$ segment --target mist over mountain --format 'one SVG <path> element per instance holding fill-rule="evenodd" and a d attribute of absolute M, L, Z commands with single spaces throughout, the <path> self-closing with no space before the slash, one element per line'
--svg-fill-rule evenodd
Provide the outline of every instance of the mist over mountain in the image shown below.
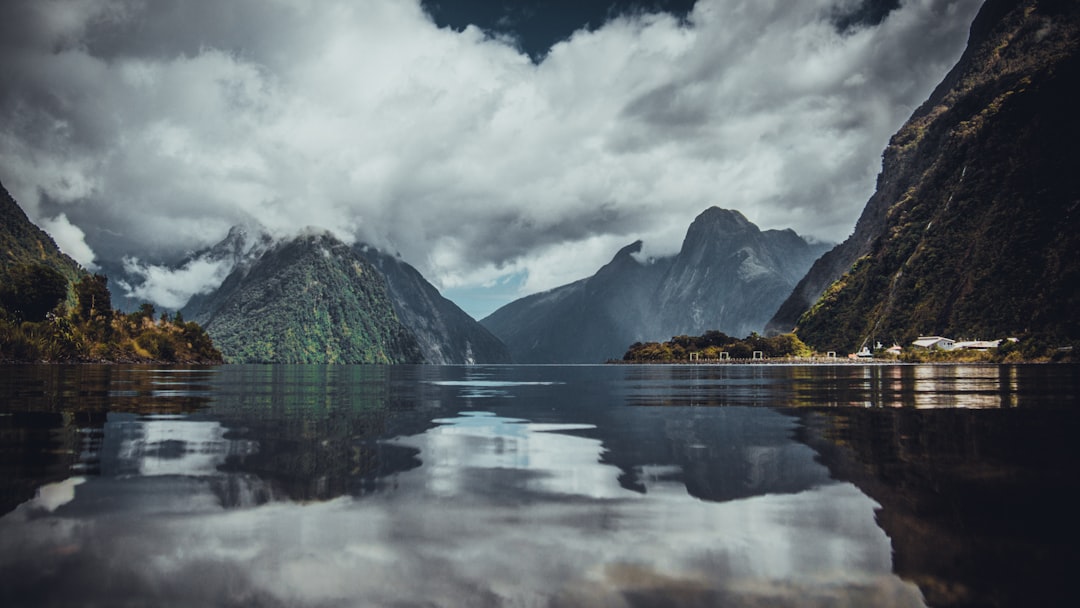
<path fill-rule="evenodd" d="M 507 345 L 516 363 L 594 363 L 621 356 L 632 342 L 659 340 L 682 334 L 700 334 L 709 329 L 741 336 L 762 330 L 770 315 L 827 245 L 811 244 L 789 230 L 761 230 L 738 212 L 713 207 L 700 214 L 690 226 L 678 255 L 650 260 L 640 260 L 641 241 L 625 247 L 592 277 L 512 302 L 480 321 Z"/>
<path fill-rule="evenodd" d="M 772 331 L 796 329 L 802 340 L 819 349 L 852 350 L 867 340 L 907 342 L 919 333 L 977 337 L 1032 335 L 1058 341 L 1080 339 L 1080 262 L 1080 176 L 1077 172 L 1075 147 L 1080 135 L 1075 99 L 1080 98 L 1080 6 L 1077 2 L 989 0 L 972 24 L 967 51 L 934 92 L 892 139 L 884 154 L 876 191 L 867 204 L 851 236 L 817 262 L 768 324 Z"/>

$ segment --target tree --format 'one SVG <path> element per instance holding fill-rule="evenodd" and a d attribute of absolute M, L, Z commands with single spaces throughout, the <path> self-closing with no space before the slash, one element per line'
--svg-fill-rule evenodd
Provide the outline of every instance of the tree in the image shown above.
<path fill-rule="evenodd" d="M 13 315 L 26 321 L 39 322 L 45 319 L 47 314 L 66 298 L 68 290 L 68 280 L 53 268 L 40 264 L 21 264 L 12 268 L 0 282 L 0 305 Z"/>
<path fill-rule="evenodd" d="M 111 295 L 107 287 L 108 278 L 100 274 L 93 274 L 85 277 L 75 284 L 75 288 L 78 304 L 77 314 L 78 318 L 84 321 L 90 321 L 95 315 L 107 315 L 112 311 L 111 302 Z"/>

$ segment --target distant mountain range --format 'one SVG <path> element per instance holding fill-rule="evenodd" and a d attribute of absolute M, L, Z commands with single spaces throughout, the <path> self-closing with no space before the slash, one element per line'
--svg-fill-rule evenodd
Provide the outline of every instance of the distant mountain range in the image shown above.
<path fill-rule="evenodd" d="M 809 243 L 790 230 L 761 230 L 738 212 L 713 207 L 700 214 L 691 225 L 678 255 L 652 260 L 638 260 L 642 242 L 626 246 L 592 277 L 514 301 L 480 321 L 507 345 L 516 363 L 595 363 L 622 356 L 632 343 L 715 330 L 741 337 L 764 328 L 765 323 L 813 262 L 829 246 Z"/>
<path fill-rule="evenodd" d="M 1080 176 L 1076 146 L 1080 138 L 1080 56 L 1080 4 L 1074 1 L 988 0 L 974 21 L 965 53 L 943 82 L 893 137 L 885 153 L 877 187 L 850 237 L 816 262 L 768 324 L 771 331 L 796 331 L 806 343 L 821 350 L 852 351 L 868 341 L 907 343 L 919 334 L 979 337 L 1038 336 L 1057 343 L 1080 339 Z"/>

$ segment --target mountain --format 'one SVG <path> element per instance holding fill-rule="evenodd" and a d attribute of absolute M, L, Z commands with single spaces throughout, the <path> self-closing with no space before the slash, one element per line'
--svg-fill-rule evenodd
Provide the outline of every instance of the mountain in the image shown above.
<path fill-rule="evenodd" d="M 412 266 L 397 258 L 365 245 L 356 245 L 353 249 L 375 267 L 386 279 L 389 298 L 398 317 L 417 339 L 425 362 L 434 364 L 509 363 L 513 361 L 505 345 L 485 328 L 451 301 L 446 298 Z"/>
<path fill-rule="evenodd" d="M 651 335 L 647 328 L 652 292 L 670 263 L 667 259 L 651 263 L 641 263 L 632 256 L 643 247 L 639 241 L 620 250 L 612 260 L 591 277 L 541 293 L 528 296 L 505 305 L 480 322 L 507 345 L 515 363 L 597 363 L 621 355 L 631 343 L 647 339 Z"/>
<path fill-rule="evenodd" d="M 657 288 L 652 314 L 661 337 L 686 334 L 697 335 L 708 329 L 715 329 L 739 338 L 763 329 L 770 315 L 825 247 L 808 243 L 791 230 L 760 230 L 739 212 L 719 209 L 714 207 L 698 216 L 689 228 L 680 252 Z"/>
<path fill-rule="evenodd" d="M 643 244 L 639 241 L 624 248 L 592 277 L 512 302 L 480 321 L 507 345 L 517 363 L 594 363 L 621 356 L 633 342 L 662 340 L 681 334 L 699 335 L 710 329 L 741 336 L 761 330 L 768 318 L 825 246 L 809 244 L 791 230 L 761 230 L 736 211 L 713 207 L 700 214 L 691 225 L 678 255 L 644 262 L 636 258 Z"/>
<path fill-rule="evenodd" d="M 6 276 L 6 272 L 17 266 L 25 264 L 39 264 L 50 267 L 58 272 L 71 282 L 77 281 L 87 273 L 79 264 L 60 250 L 51 236 L 31 222 L 19 205 L 13 199 L 1 182 L 0 185 L 0 277 Z"/>
<path fill-rule="evenodd" d="M 419 343 L 395 315 L 383 276 L 359 254 L 327 233 L 308 232 L 292 240 L 270 246 L 262 254 L 236 266 L 218 289 L 185 310 L 188 316 L 202 323 L 229 363 L 418 363 L 423 359 Z"/>
<path fill-rule="evenodd" d="M 920 333 L 987 338 L 1026 334 L 1060 342 L 1080 339 L 1080 261 L 1080 175 L 1077 171 L 1075 146 L 1080 137 L 1076 100 L 1080 95 L 1080 4 L 1073 1 L 988 0 L 972 24 L 967 51 L 926 102 L 893 137 L 884 153 L 876 193 L 871 197 L 851 237 L 817 262 L 770 322 L 770 330 L 788 330 L 797 325 L 799 337 L 820 350 L 852 351 L 866 340 L 908 342 Z"/>
<path fill-rule="evenodd" d="M 361 243 L 351 247 L 351 255 L 370 265 L 374 273 L 384 285 L 386 299 L 390 304 L 397 320 L 415 340 L 422 356 L 420 361 L 432 364 L 510 363 L 510 354 L 500 341 L 452 302 L 444 298 L 415 268 L 401 260 Z M 279 262 L 274 259 L 262 260 L 266 255 L 274 256 L 277 249 L 272 238 L 260 230 L 234 227 L 225 239 L 212 247 L 191 255 L 188 259 L 225 264 L 236 277 L 247 277 L 253 267 L 266 264 L 271 269 Z M 231 275 L 216 292 L 193 296 L 182 311 L 187 317 L 207 321 L 222 307 L 222 299 L 230 297 L 237 284 Z M 329 246 L 346 247 L 328 234 L 319 236 Z M 319 281 L 325 267 L 311 269 L 310 280 Z M 322 340 L 334 340 L 332 327 L 328 326 Z M 248 281 L 264 280 L 274 273 L 269 272 Z M 332 292 L 326 298 L 334 297 Z"/>

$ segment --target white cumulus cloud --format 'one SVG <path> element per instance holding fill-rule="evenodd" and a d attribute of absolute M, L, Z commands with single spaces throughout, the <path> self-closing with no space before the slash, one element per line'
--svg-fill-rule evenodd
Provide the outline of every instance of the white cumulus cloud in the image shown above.
<path fill-rule="evenodd" d="M 81 229 L 69 221 L 65 214 L 62 213 L 52 218 L 43 218 L 39 223 L 40 227 L 52 237 L 62 251 L 88 270 L 96 270 L 95 254 L 85 240 L 85 235 Z"/>
<path fill-rule="evenodd" d="M 234 224 L 259 222 L 278 235 L 313 224 L 400 253 L 439 286 L 480 286 L 498 276 L 526 272 L 523 292 L 545 289 L 592 273 L 623 245 L 641 238 L 652 253 L 673 252 L 691 219 L 711 204 L 737 209 L 764 228 L 792 227 L 804 235 L 835 241 L 846 237 L 871 192 L 886 141 L 958 58 L 979 0 L 907 0 L 879 25 L 839 31 L 832 18 L 850 0 L 809 0 L 793 3 L 700 0 L 684 22 L 662 13 L 622 16 L 556 44 L 538 64 L 501 37 L 489 37 L 473 26 L 460 32 L 438 28 L 416 0 L 327 1 L 316 4 L 275 1 L 40 2 L 11 0 L 11 18 L 0 29 L 0 178 L 33 218 L 66 216 L 101 259 L 166 259 L 220 240 Z"/>
<path fill-rule="evenodd" d="M 137 258 L 128 258 L 123 259 L 124 269 L 130 276 L 138 278 L 135 285 L 121 284 L 129 297 L 151 302 L 166 309 L 179 310 L 195 295 L 208 293 L 219 286 L 233 268 L 233 263 L 227 259 L 212 259 L 201 257 L 188 261 L 179 268 L 143 263 Z"/>

